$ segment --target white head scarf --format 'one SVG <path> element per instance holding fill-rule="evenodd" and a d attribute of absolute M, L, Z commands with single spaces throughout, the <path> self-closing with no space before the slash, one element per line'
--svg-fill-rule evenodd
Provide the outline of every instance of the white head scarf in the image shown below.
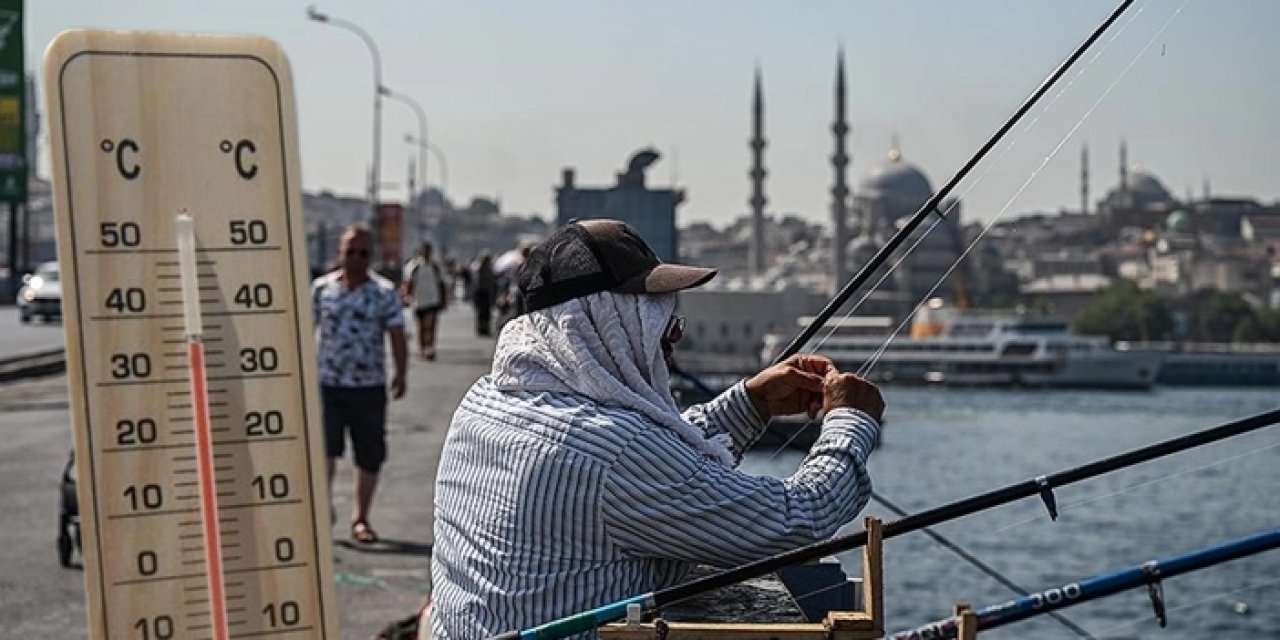
<path fill-rule="evenodd" d="M 602 291 L 522 315 L 505 324 L 498 341 L 490 378 L 499 390 L 572 392 L 604 405 L 612 405 L 635 411 L 674 433 L 700 453 L 731 466 L 734 459 L 724 434 L 711 437 L 684 420 L 670 392 L 668 373 L 660 342 L 675 309 L 675 294 L 623 294 Z"/>

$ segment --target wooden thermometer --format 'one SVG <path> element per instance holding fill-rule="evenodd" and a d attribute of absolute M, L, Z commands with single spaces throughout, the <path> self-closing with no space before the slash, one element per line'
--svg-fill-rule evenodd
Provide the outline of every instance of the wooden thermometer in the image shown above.
<path fill-rule="evenodd" d="M 97 639 L 337 638 L 330 531 L 301 201 L 293 93 L 288 63 L 276 44 L 261 38 L 72 30 L 53 40 L 45 59 L 59 257 L 63 276 L 67 362 L 76 456 L 90 636 Z"/>

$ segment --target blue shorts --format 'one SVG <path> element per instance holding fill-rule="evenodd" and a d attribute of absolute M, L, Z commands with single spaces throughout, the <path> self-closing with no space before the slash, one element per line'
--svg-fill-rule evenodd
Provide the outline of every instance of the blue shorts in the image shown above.
<path fill-rule="evenodd" d="M 385 386 L 380 385 L 375 387 L 362 387 L 354 388 L 322 386 L 321 391 L 326 453 L 329 458 L 341 458 L 344 452 L 345 434 L 350 434 L 356 467 L 376 474 L 386 458 L 385 428 L 387 393 Z"/>

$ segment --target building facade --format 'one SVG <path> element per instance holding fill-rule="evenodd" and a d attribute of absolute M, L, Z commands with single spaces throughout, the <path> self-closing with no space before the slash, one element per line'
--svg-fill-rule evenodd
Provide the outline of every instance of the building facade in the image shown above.
<path fill-rule="evenodd" d="M 569 167 L 564 170 L 562 184 L 556 189 L 557 227 L 576 219 L 609 218 L 620 220 L 635 228 L 663 262 L 675 262 L 679 253 L 676 225 L 676 209 L 685 199 L 684 190 L 673 188 L 649 188 L 646 184 L 645 170 L 660 158 L 660 153 L 651 149 L 642 149 L 632 156 L 626 169 L 617 175 L 617 184 L 611 187 L 581 187 L 576 184 L 575 171 Z"/>

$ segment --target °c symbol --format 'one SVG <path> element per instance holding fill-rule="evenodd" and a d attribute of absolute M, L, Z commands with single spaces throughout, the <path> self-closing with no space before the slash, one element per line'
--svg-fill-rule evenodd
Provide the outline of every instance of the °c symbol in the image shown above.
<path fill-rule="evenodd" d="M 141 150 L 136 142 L 128 138 L 120 139 L 118 144 L 109 139 L 103 139 L 99 145 L 103 153 L 114 154 L 116 167 L 121 176 L 128 180 L 134 180 L 140 175 L 141 167 L 136 161 L 127 163 L 125 155 L 129 153 L 138 154 Z"/>
<path fill-rule="evenodd" d="M 228 140 L 221 141 L 218 148 L 224 153 L 234 153 L 234 162 L 237 173 L 245 180 L 251 180 L 257 175 L 258 168 L 251 158 L 256 152 L 256 147 L 252 141 L 247 139 L 242 139 L 234 143 Z"/>

